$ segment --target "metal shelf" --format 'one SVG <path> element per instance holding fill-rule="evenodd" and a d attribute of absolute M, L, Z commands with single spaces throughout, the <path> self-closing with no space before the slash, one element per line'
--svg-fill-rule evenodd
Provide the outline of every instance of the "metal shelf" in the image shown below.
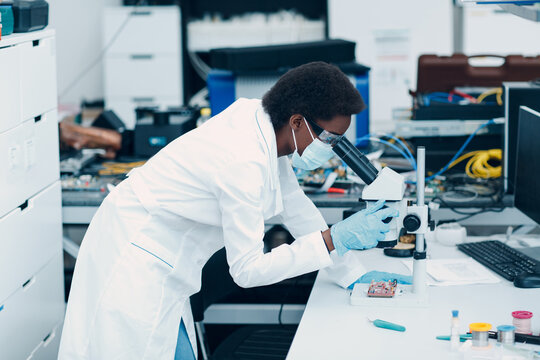
<path fill-rule="evenodd" d="M 509 4 L 502 4 L 498 5 L 504 10 L 509 13 L 513 14 L 522 18 L 536 22 L 540 22 L 540 8 L 536 7 L 532 7 L 523 5 Z"/>

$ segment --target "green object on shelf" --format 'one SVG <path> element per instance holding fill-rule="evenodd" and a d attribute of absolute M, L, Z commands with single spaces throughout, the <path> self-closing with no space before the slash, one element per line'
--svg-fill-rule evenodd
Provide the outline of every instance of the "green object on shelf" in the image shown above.
<path fill-rule="evenodd" d="M 9 34 L 13 33 L 14 27 L 14 17 L 13 13 L 12 6 L 11 4 L 1 4 L 0 2 L 0 22 L 2 25 L 2 36 L 11 35 Z"/>

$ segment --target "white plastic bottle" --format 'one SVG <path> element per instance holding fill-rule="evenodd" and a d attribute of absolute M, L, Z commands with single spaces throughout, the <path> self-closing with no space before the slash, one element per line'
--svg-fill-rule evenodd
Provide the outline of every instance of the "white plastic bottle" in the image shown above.
<path fill-rule="evenodd" d="M 459 349 L 460 345 L 459 323 L 458 313 L 459 314 L 458 310 L 453 310 L 452 313 L 451 325 L 450 340 L 451 351 L 456 351 Z"/>

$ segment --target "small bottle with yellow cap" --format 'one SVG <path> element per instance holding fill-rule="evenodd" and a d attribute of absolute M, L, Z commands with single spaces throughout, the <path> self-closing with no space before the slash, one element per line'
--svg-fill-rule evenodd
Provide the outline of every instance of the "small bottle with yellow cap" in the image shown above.
<path fill-rule="evenodd" d="M 492 327 L 492 325 L 488 323 L 471 323 L 469 326 L 472 336 L 472 347 L 485 347 L 489 346 L 489 331 Z"/>
<path fill-rule="evenodd" d="M 200 117 L 197 119 L 196 124 L 197 127 L 201 126 L 204 123 L 211 118 L 211 109 L 207 107 L 203 107 L 200 111 Z"/>

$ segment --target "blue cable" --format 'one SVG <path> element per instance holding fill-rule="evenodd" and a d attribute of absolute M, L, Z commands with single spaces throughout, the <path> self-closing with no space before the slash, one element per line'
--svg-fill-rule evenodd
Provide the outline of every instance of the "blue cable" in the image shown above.
<path fill-rule="evenodd" d="M 436 173 L 430 176 L 425 179 L 427 181 L 431 180 L 440 175 L 444 173 L 449 167 L 463 152 L 467 146 L 476 134 L 482 129 L 496 122 L 492 119 L 485 123 L 480 125 L 467 139 L 458 151 L 448 163 L 440 170 Z"/>
<path fill-rule="evenodd" d="M 385 134 L 381 136 L 389 137 L 393 139 L 402 146 L 406 153 L 406 154 L 398 148 L 392 144 L 388 142 L 384 142 L 375 134 L 368 134 L 356 140 L 356 145 L 358 145 L 361 141 L 372 138 L 376 138 L 380 140 L 380 142 L 391 147 L 400 153 L 403 157 L 409 161 L 416 171 L 416 161 L 414 157 L 405 144 L 398 138 L 390 134 Z"/>
<path fill-rule="evenodd" d="M 416 169 L 416 164 L 412 161 L 411 160 L 404 151 L 395 145 L 385 140 L 380 139 L 375 137 L 372 137 L 368 135 L 361 137 L 357 141 L 357 143 L 362 141 L 365 140 L 376 141 L 393 148 L 395 150 L 399 153 L 407 160 L 408 160 L 412 167 Z"/>
<path fill-rule="evenodd" d="M 467 99 L 462 96 L 457 94 L 451 94 L 443 92 L 434 92 L 424 95 L 423 94 L 424 104 L 426 106 L 430 106 L 431 101 L 434 100 L 440 102 L 452 104 L 454 103 L 458 103 L 463 100 Z M 451 96 L 451 100 L 447 99 Z"/>
<path fill-rule="evenodd" d="M 408 155 L 401 149 L 395 145 L 387 141 L 378 138 L 372 134 L 369 134 L 357 139 L 356 144 L 360 142 L 365 140 L 376 141 L 391 147 L 399 153 L 406 159 L 407 159 L 416 171 L 416 162 L 409 150 L 402 141 L 392 135 L 387 134 L 383 135 L 393 139 L 403 146 Z M 460 148 L 448 163 L 440 170 L 436 173 L 430 176 L 425 179 L 427 181 L 431 180 L 440 175 L 444 173 L 449 167 L 463 152 L 468 145 L 479 131 L 488 126 L 496 122 L 492 119 L 482 124 L 471 134 L 469 136 Z M 415 184 L 415 181 L 407 181 L 407 183 Z"/>
<path fill-rule="evenodd" d="M 393 139 L 401 145 L 404 149 L 406 153 L 407 153 L 414 164 L 414 168 L 416 171 L 416 160 L 412 154 L 407 146 L 398 138 L 390 134 L 386 134 L 382 136 L 384 136 L 389 137 Z"/>

